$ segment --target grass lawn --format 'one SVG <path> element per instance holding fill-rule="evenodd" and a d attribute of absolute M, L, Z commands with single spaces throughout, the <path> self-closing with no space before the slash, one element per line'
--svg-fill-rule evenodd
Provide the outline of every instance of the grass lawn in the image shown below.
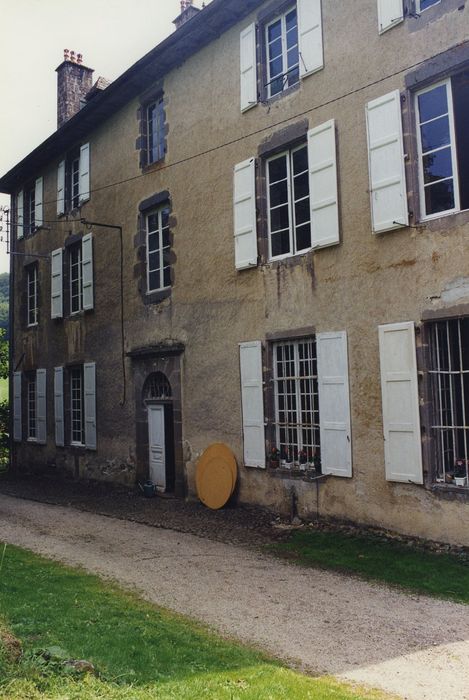
<path fill-rule="evenodd" d="M 196 700 L 200 698 L 227 700 L 358 700 L 384 698 L 382 694 L 358 690 L 326 678 L 314 679 L 299 674 L 254 650 L 224 639 L 185 619 L 157 608 L 124 591 L 93 576 L 54 563 L 22 550 L 7 546 L 0 574 L 0 613 L 3 619 L 3 634 L 0 627 L 0 697 L 5 700 L 46 699 L 89 700 L 99 698 L 113 698 L 120 700 Z M 98 675 L 80 673 L 63 663 L 63 659 L 84 659 L 94 664 Z M 23 655 L 15 662 L 7 629 L 23 643 Z M 0 544 L 0 562 L 4 548 Z"/>
<path fill-rule="evenodd" d="M 0 377 L 0 402 L 3 401 L 8 400 L 8 380 L 6 379 L 1 379 Z"/>
<path fill-rule="evenodd" d="M 411 547 L 404 544 L 376 536 L 357 536 L 336 532 L 307 529 L 294 532 L 289 540 L 270 546 L 273 551 L 299 564 L 319 567 L 357 574 L 365 579 L 378 581 L 404 588 L 411 591 L 469 604 L 469 561 L 452 554 L 439 554 Z"/>

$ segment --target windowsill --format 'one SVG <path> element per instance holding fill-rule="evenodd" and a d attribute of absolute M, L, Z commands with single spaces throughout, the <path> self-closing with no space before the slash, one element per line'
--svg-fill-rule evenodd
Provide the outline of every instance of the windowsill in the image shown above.
<path fill-rule="evenodd" d="M 33 444 L 37 444 L 37 438 L 32 438 L 28 437 L 27 440 L 28 443 Z"/>
<path fill-rule="evenodd" d="M 142 173 L 145 174 L 153 172 L 159 170 L 164 166 L 165 162 L 165 157 L 164 157 L 159 160 L 152 163 L 146 165 L 142 167 Z"/>
<path fill-rule="evenodd" d="M 31 324 L 27 324 L 27 329 L 36 329 L 38 326 L 39 325 L 37 321 L 36 323 Z"/>
<path fill-rule="evenodd" d="M 143 301 L 145 305 L 155 304 L 160 303 L 165 300 L 171 297 L 172 287 L 170 286 L 158 291 L 147 292 L 143 295 Z"/>
<path fill-rule="evenodd" d="M 72 442 L 70 444 L 70 448 L 78 449 L 83 450 L 86 448 L 86 445 L 82 443 Z"/>
<path fill-rule="evenodd" d="M 301 84 L 301 80 L 294 85 L 271 97 L 267 96 L 265 87 L 263 90 L 265 91 L 260 100 L 261 104 L 266 106 L 270 106 L 274 104 L 281 99 L 290 95 L 299 90 Z"/>
<path fill-rule="evenodd" d="M 285 479 L 293 479 L 311 482 L 327 476 L 314 469 L 310 468 L 306 470 L 302 470 L 299 466 L 295 466 L 290 469 L 282 467 L 274 468 L 268 466 L 266 471 L 274 478 Z"/>
<path fill-rule="evenodd" d="M 461 501 L 469 503 L 469 486 L 457 486 L 452 484 L 438 483 L 432 483 L 430 489 L 434 494 L 443 499 L 452 500 L 457 499 Z"/>

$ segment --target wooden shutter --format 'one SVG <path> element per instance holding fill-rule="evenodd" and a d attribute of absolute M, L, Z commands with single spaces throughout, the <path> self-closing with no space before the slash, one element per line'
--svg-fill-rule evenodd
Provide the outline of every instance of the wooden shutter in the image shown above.
<path fill-rule="evenodd" d="M 24 193 L 22 189 L 17 195 L 16 201 L 16 205 L 17 233 L 17 239 L 22 239 L 24 236 Z"/>
<path fill-rule="evenodd" d="M 403 0 L 378 0 L 378 14 L 379 34 L 383 33 L 403 21 L 404 15 Z"/>
<path fill-rule="evenodd" d="M 379 332 L 384 440 L 386 479 L 390 481 L 423 483 L 423 471 L 422 462 L 419 406 L 414 324 L 409 322 L 379 326 Z"/>
<path fill-rule="evenodd" d="M 323 68 L 324 66 L 323 43 L 322 16 L 322 11 L 321 0 L 297 0 L 298 16 L 300 76 L 303 78 Z"/>
<path fill-rule="evenodd" d="M 79 202 L 80 206 L 84 202 L 90 199 L 90 146 L 88 142 L 80 147 L 79 170 Z"/>
<path fill-rule="evenodd" d="M 351 425 L 350 412 L 347 336 L 345 331 L 331 333 L 321 333 L 317 335 L 317 353 L 320 429 L 321 461 L 323 473 L 344 477 L 352 477 Z"/>
<path fill-rule="evenodd" d="M 338 191 L 335 121 L 331 120 L 313 129 L 308 132 L 308 154 L 310 189 L 311 223 L 312 247 L 322 247 L 336 244 L 340 242 L 339 229 Z"/>
<path fill-rule="evenodd" d="M 93 271 L 93 249 L 92 232 L 82 237 L 82 274 L 83 296 L 83 310 L 89 310 L 93 309 L 94 305 Z"/>
<path fill-rule="evenodd" d="M 42 226 L 44 222 L 43 219 L 43 177 L 36 178 L 35 187 L 35 227 L 38 228 Z"/>
<path fill-rule="evenodd" d="M 264 468 L 266 467 L 265 448 L 264 422 L 263 387 L 262 354 L 262 345 L 260 341 L 240 343 L 240 362 L 243 432 L 244 440 L 244 462 L 246 466 Z"/>
<path fill-rule="evenodd" d="M 397 229 L 409 224 L 408 212 L 401 112 L 399 91 L 396 90 L 367 104 L 366 113 L 372 222 L 372 228 L 375 233 Z"/>
<path fill-rule="evenodd" d="M 88 449 L 96 450 L 97 446 L 96 425 L 96 367 L 95 363 L 84 363 L 84 403 L 85 425 L 85 444 Z"/>
<path fill-rule="evenodd" d="M 57 215 L 60 216 L 65 213 L 65 159 L 59 163 L 57 173 Z"/>
<path fill-rule="evenodd" d="M 256 44 L 256 26 L 254 22 L 240 33 L 240 79 L 241 101 L 241 111 L 244 112 L 257 105 L 257 67 Z"/>
<path fill-rule="evenodd" d="M 63 383 L 63 367 L 56 367 L 54 370 L 54 409 L 55 431 L 55 442 L 57 446 L 64 446 L 64 406 Z"/>
<path fill-rule="evenodd" d="M 47 373 L 46 369 L 38 369 L 36 372 L 36 438 L 38 443 L 42 444 L 46 444 L 47 440 L 47 426 L 46 403 L 46 381 Z"/>
<path fill-rule="evenodd" d="M 51 255 L 51 318 L 63 318 L 63 253 L 62 249 L 55 249 Z"/>
<path fill-rule="evenodd" d="M 256 204 L 255 171 L 255 158 L 251 158 L 235 166 L 234 171 L 234 225 L 235 247 L 235 263 L 238 270 L 257 266 L 258 255 L 257 250 L 257 227 Z"/>
<path fill-rule="evenodd" d="M 22 438 L 22 372 L 14 372 L 13 375 L 13 437 L 14 441 L 21 442 Z"/>

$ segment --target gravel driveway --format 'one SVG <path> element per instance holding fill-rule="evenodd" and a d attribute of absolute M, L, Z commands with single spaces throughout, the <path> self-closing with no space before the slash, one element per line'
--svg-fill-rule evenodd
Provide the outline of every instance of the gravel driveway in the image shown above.
<path fill-rule="evenodd" d="M 60 506 L 42 504 L 0 495 L 0 540 L 27 548 L 72 565 L 81 565 L 90 571 L 102 574 L 139 591 L 150 601 L 205 622 L 222 633 L 253 643 L 313 673 L 327 673 L 389 691 L 409 700 L 469 700 L 469 607 L 403 593 L 338 574 L 292 566 L 240 546 L 208 540 L 188 534 L 115 519 Z"/>

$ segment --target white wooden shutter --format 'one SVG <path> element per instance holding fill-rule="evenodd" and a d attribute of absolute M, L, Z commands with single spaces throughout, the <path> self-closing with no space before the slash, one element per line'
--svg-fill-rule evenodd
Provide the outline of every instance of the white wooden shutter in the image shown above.
<path fill-rule="evenodd" d="M 90 199 L 90 146 L 88 142 L 80 147 L 79 170 L 79 203 L 81 204 Z"/>
<path fill-rule="evenodd" d="M 22 372 L 14 372 L 13 375 L 13 437 L 14 441 L 21 442 L 22 438 Z"/>
<path fill-rule="evenodd" d="M 299 48 L 300 76 L 303 78 L 323 68 L 324 67 L 323 44 L 322 15 L 322 8 L 321 4 L 322 0 L 297 0 L 298 15 Z"/>
<path fill-rule="evenodd" d="M 56 367 L 54 370 L 54 409 L 55 431 L 55 442 L 57 446 L 64 446 L 64 406 L 63 383 L 63 367 Z"/>
<path fill-rule="evenodd" d="M 17 239 L 22 239 L 24 236 L 24 193 L 22 189 L 17 195 L 16 204 L 17 229 Z"/>
<path fill-rule="evenodd" d="M 308 154 L 310 189 L 311 223 L 312 247 L 322 247 L 336 244 L 340 241 L 339 228 L 338 189 L 336 147 L 335 121 L 331 120 L 308 131 Z"/>
<path fill-rule="evenodd" d="M 57 215 L 60 216 L 65 213 L 65 159 L 59 163 L 57 173 Z"/>
<path fill-rule="evenodd" d="M 400 95 L 398 90 L 367 103 L 366 112 L 372 222 L 372 228 L 375 233 L 397 229 L 409 225 L 402 126 Z"/>
<path fill-rule="evenodd" d="M 46 403 L 46 381 L 47 373 L 46 369 L 38 369 L 36 372 L 36 438 L 38 443 L 42 444 L 46 444 L 47 440 L 47 426 Z"/>
<path fill-rule="evenodd" d="M 93 309 L 94 305 L 93 271 L 93 241 L 92 232 L 82 237 L 82 274 L 83 296 L 83 310 L 89 310 Z"/>
<path fill-rule="evenodd" d="M 35 227 L 38 228 L 42 226 L 44 222 L 43 219 L 43 177 L 36 178 L 35 187 Z"/>
<path fill-rule="evenodd" d="M 51 318 L 63 318 L 63 253 L 62 249 L 55 249 L 51 255 Z"/>
<path fill-rule="evenodd" d="M 390 481 L 423 483 L 423 474 L 421 444 L 418 389 L 415 343 L 415 331 L 413 322 L 407 322 L 379 326 L 379 332 L 384 440 L 386 479 Z"/>
<path fill-rule="evenodd" d="M 244 29 L 240 34 L 240 85 L 241 111 L 244 112 L 257 105 L 257 67 L 256 44 L 256 25 L 254 23 Z"/>
<path fill-rule="evenodd" d="M 262 345 L 260 341 L 240 343 L 240 361 L 241 383 L 242 412 L 244 443 L 244 462 L 246 466 L 264 468 L 266 467 L 263 391 L 262 350 Z"/>
<path fill-rule="evenodd" d="M 84 363 L 84 403 L 85 425 L 85 444 L 88 449 L 96 450 L 97 445 L 96 428 L 96 367 L 95 363 Z"/>
<path fill-rule="evenodd" d="M 388 30 L 403 21 L 404 15 L 403 0 L 378 0 L 378 16 L 379 32 L 380 34 Z"/>
<path fill-rule="evenodd" d="M 255 158 L 251 158 L 241 163 L 236 165 L 234 169 L 234 225 L 235 247 L 235 265 L 239 270 L 257 266 L 258 257 L 257 246 L 256 190 L 255 185 Z"/>
<path fill-rule="evenodd" d="M 348 360 L 347 341 L 347 336 L 345 331 L 330 333 L 319 333 L 316 338 L 317 344 L 317 354 L 319 401 L 321 460 L 322 469 L 323 473 L 344 477 L 352 477 L 351 421 L 350 414 Z"/>

